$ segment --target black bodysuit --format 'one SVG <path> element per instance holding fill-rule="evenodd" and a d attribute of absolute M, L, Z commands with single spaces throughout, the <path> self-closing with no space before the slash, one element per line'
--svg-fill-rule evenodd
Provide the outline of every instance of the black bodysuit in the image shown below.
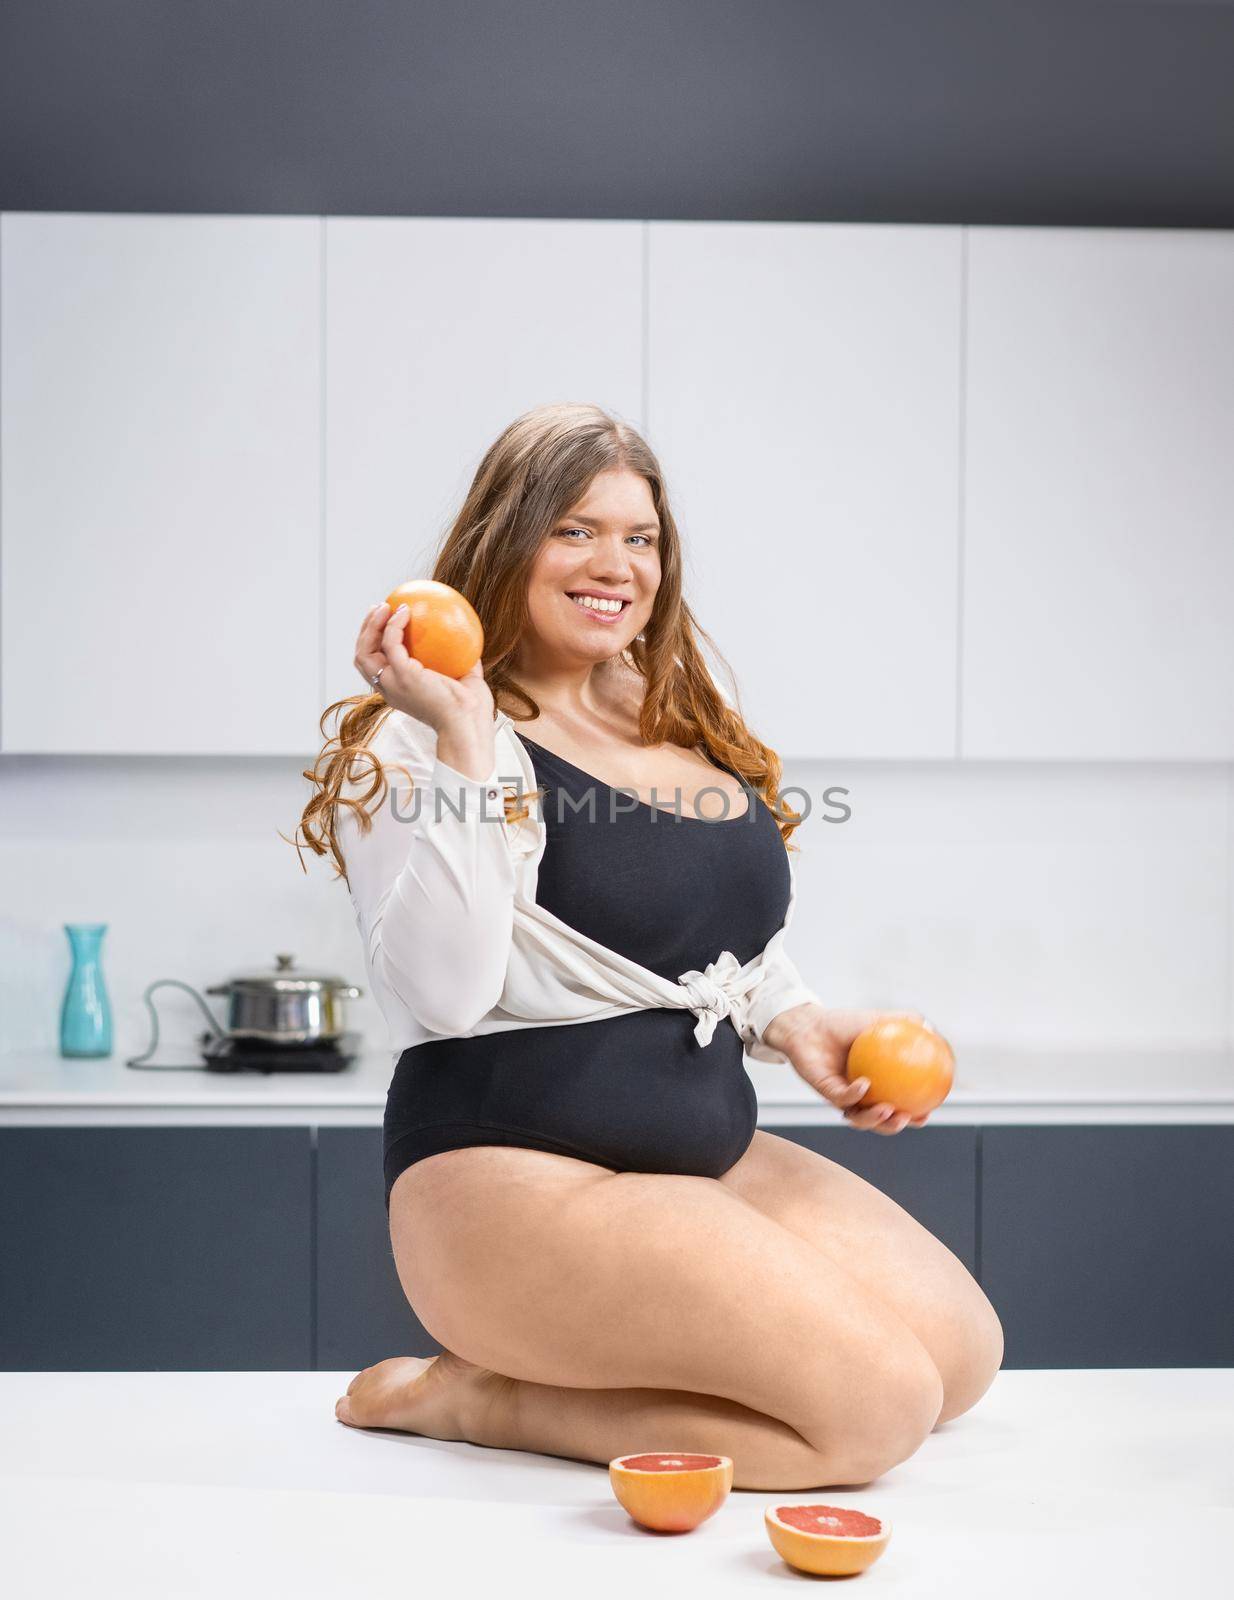
<path fill-rule="evenodd" d="M 404 1050 L 395 1067 L 384 1115 L 385 1200 L 401 1171 L 430 1154 L 470 1145 L 509 1145 L 540 1149 L 624 1170 L 721 1176 L 743 1155 L 756 1130 L 757 1098 L 744 1064 L 742 1043 L 730 1017 L 722 1018 L 706 1047 L 693 1037 L 697 1016 L 689 1009 L 666 1007 L 634 1011 L 598 1021 L 542 1027 L 528 1026 L 477 1036 L 428 1041 Z M 536 899 L 563 922 L 675 983 L 687 970 L 703 968 L 728 948 L 742 965 L 758 955 L 785 920 L 791 887 L 787 850 L 771 810 L 744 784 L 748 810 L 738 816 L 741 799 L 731 800 L 728 815 L 713 822 L 640 802 L 629 810 L 630 799 L 521 734 L 533 762 L 547 837 L 538 872 Z"/>

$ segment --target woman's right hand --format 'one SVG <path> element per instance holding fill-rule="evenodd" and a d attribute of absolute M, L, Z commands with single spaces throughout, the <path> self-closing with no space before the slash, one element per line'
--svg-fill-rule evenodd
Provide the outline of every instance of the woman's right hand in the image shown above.
<path fill-rule="evenodd" d="M 492 724 L 495 708 L 492 694 L 484 677 L 480 660 L 463 676 L 456 679 L 428 668 L 409 654 L 404 644 L 407 616 L 405 605 L 392 614 L 385 600 L 368 611 L 359 631 L 354 663 L 372 693 L 372 676 L 382 671 L 377 689 L 391 706 L 440 731 L 447 725 L 474 721 L 484 728 Z"/>

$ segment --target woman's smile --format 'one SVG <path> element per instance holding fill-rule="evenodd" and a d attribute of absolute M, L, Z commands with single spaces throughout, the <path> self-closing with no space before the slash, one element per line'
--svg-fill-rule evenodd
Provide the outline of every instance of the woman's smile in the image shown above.
<path fill-rule="evenodd" d="M 584 613 L 601 624 L 612 624 L 619 620 L 632 602 L 628 599 L 621 602 L 619 606 L 612 607 L 608 602 L 600 603 L 590 600 L 584 600 L 568 593 L 564 596 L 575 609 Z"/>

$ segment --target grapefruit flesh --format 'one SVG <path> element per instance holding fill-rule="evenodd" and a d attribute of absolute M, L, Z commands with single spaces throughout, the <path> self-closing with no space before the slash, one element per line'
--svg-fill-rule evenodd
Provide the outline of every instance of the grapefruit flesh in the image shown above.
<path fill-rule="evenodd" d="M 954 1078 L 954 1055 L 946 1039 L 933 1030 L 906 1018 L 888 1017 L 863 1030 L 852 1043 L 846 1060 L 846 1074 L 850 1082 L 863 1077 L 869 1079 L 869 1088 L 859 1103 L 864 1108 L 885 1102 L 910 1115 L 918 1117 L 936 1109 L 950 1093 Z"/>
<path fill-rule="evenodd" d="M 890 1535 L 890 1525 L 884 1520 L 853 1509 L 821 1504 L 771 1506 L 765 1510 L 765 1524 L 772 1546 L 788 1564 L 804 1572 L 832 1576 L 848 1576 L 864 1571 L 884 1552 Z"/>
<path fill-rule="evenodd" d="M 415 579 L 400 585 L 386 597 L 392 615 L 401 603 L 409 606 L 403 642 L 408 653 L 425 667 L 456 679 L 466 675 L 481 657 L 484 643 L 484 631 L 478 615 L 465 596 L 449 585 L 428 579 Z"/>
<path fill-rule="evenodd" d="M 616 1458 L 609 1464 L 610 1482 L 616 1498 L 636 1523 L 660 1532 L 685 1532 L 694 1528 L 718 1511 L 732 1487 L 733 1461 L 727 1456 L 692 1453 L 646 1452 Z"/>

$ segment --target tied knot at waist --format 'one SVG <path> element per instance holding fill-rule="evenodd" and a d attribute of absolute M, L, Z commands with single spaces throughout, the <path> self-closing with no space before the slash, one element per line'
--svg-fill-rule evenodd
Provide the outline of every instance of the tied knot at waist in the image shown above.
<path fill-rule="evenodd" d="M 748 995 L 766 974 L 761 966 L 743 976 L 741 965 L 731 951 L 726 950 L 703 970 L 692 970 L 680 975 L 678 982 L 690 995 L 686 1006 L 699 1017 L 693 1033 L 701 1046 L 709 1045 L 719 1021 L 732 1014 L 739 1022 L 744 1015 Z"/>

